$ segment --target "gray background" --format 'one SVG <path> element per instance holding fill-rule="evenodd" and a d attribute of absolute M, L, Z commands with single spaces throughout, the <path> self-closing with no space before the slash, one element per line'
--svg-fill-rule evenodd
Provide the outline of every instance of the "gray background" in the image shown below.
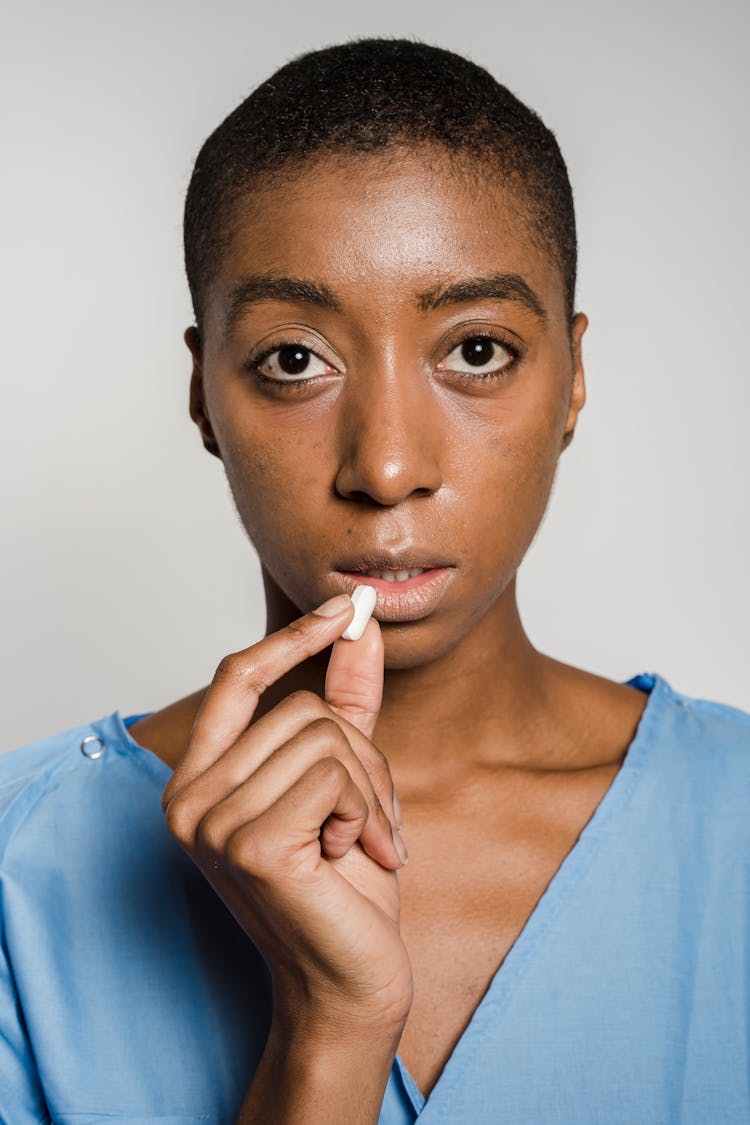
<path fill-rule="evenodd" d="M 534 107 L 558 136 L 575 187 L 581 252 L 578 304 L 592 320 L 585 344 L 589 396 L 573 445 L 564 455 L 548 515 L 519 575 L 520 608 L 533 643 L 556 657 L 621 680 L 643 670 L 660 671 L 680 690 L 750 709 L 747 489 L 750 482 L 748 360 L 748 128 L 750 6 L 746 3 L 492 2 L 359 4 L 321 0 L 315 3 L 27 2 L 2 5 L 2 293 L 2 579 L 0 583 L 3 702 L 0 744 L 4 749 L 119 709 L 124 713 L 154 709 L 208 682 L 220 657 L 262 635 L 264 618 L 257 562 L 234 513 L 220 464 L 205 454 L 187 413 L 189 366 L 181 335 L 191 316 L 181 263 L 181 208 L 193 158 L 206 135 L 255 84 L 296 53 L 360 34 L 412 35 L 469 54 Z"/>

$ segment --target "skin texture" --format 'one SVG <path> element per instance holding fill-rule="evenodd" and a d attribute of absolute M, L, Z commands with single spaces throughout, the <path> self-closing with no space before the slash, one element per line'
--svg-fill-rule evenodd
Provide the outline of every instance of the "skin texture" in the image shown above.
<path fill-rule="evenodd" d="M 264 681 L 255 712 L 238 717 L 232 739 L 301 689 L 324 697 L 339 717 L 350 704 L 349 719 L 383 751 L 403 809 L 410 864 L 387 872 L 389 909 L 413 968 L 413 991 L 398 1029 L 399 1052 L 425 1095 L 432 1089 L 488 983 L 617 773 L 646 702 L 643 693 L 563 664 L 536 650 L 524 632 L 516 600 L 516 573 L 544 515 L 560 455 L 572 440 L 585 399 L 582 347 L 587 317 L 566 318 L 560 269 L 542 248 L 518 202 L 495 181 L 462 174 L 456 162 L 417 149 L 397 162 L 375 156 L 324 159 L 244 201 L 234 217 L 233 237 L 203 303 L 202 331 L 185 332 L 194 363 L 189 408 L 208 451 L 221 458 L 241 520 L 262 561 L 270 635 L 343 589 L 335 567 L 342 556 L 402 548 L 451 564 L 453 576 L 440 602 L 421 620 L 371 626 L 358 646 L 328 648 Z M 179 770 L 174 793 L 186 784 L 186 751 L 205 687 L 135 725 L 132 736 Z M 244 306 L 228 329 L 226 316 L 239 280 L 252 272 L 314 280 L 336 294 L 338 311 L 301 301 L 266 300 Z M 521 276 L 546 310 L 544 319 L 517 300 L 485 298 L 423 310 L 417 295 L 466 278 L 502 273 Z M 289 340 L 316 352 L 317 383 L 291 390 L 257 382 L 247 367 L 248 357 Z M 469 380 L 455 371 L 460 341 L 477 333 L 499 333 L 520 355 L 503 379 Z M 366 895 L 383 851 L 371 859 L 358 845 L 336 863 Z M 280 1083 L 273 1058 L 254 1092 L 261 1099 Z M 356 691 L 375 702 L 364 725 L 356 724 Z M 185 827 L 176 829 L 186 843 L 199 815 L 183 800 Z M 382 707 L 377 679 L 385 661 Z M 498 348 L 497 366 L 513 357 Z"/>

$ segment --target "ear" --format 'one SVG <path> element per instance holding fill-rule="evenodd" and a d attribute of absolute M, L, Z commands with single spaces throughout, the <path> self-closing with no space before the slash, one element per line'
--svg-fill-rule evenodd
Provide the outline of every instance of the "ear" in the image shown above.
<path fill-rule="evenodd" d="M 583 313 L 579 313 L 574 316 L 571 327 L 572 382 L 570 386 L 570 396 L 561 449 L 566 449 L 573 439 L 578 416 L 585 403 L 586 393 L 584 371 L 582 357 L 582 338 L 588 325 L 588 319 Z"/>
<path fill-rule="evenodd" d="M 189 408 L 191 417 L 200 431 L 204 447 L 209 453 L 221 459 L 220 451 L 210 421 L 205 400 L 202 364 L 202 342 L 199 330 L 196 326 L 191 326 L 186 329 L 184 336 L 185 341 L 191 353 L 193 362 L 190 389 Z"/>

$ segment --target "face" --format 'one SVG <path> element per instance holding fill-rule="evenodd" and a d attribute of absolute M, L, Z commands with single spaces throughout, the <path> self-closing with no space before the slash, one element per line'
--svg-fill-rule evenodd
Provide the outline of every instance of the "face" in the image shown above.
<path fill-rule="evenodd" d="M 560 453 L 570 440 L 585 395 L 579 345 L 587 322 L 580 314 L 569 324 L 560 270 L 533 236 L 513 198 L 489 178 L 480 184 L 435 152 L 412 152 L 396 160 L 381 155 L 329 158 L 250 198 L 240 210 L 231 241 L 205 300 L 202 334 L 185 334 L 194 357 L 190 410 L 207 444 L 223 461 L 238 513 L 260 557 L 270 598 L 308 611 L 329 597 L 363 583 L 375 586 L 389 668 L 418 666 L 445 654 L 515 595 L 514 576 L 544 514 Z"/>

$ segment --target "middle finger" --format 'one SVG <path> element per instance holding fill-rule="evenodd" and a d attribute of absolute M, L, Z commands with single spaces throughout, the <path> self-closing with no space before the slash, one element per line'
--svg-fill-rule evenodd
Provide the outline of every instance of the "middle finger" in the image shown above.
<path fill-rule="evenodd" d="M 291 739 L 305 727 L 318 719 L 330 719 L 339 726 L 367 776 L 368 782 L 395 828 L 397 824 L 393 803 L 394 788 L 386 758 L 365 735 L 333 711 L 326 702 L 312 692 L 301 691 L 289 696 L 260 718 L 247 730 L 201 775 L 185 787 L 184 796 L 189 797 L 191 789 L 200 793 L 201 802 L 206 809 L 224 799 L 247 780 L 270 756 L 277 748 Z"/>

